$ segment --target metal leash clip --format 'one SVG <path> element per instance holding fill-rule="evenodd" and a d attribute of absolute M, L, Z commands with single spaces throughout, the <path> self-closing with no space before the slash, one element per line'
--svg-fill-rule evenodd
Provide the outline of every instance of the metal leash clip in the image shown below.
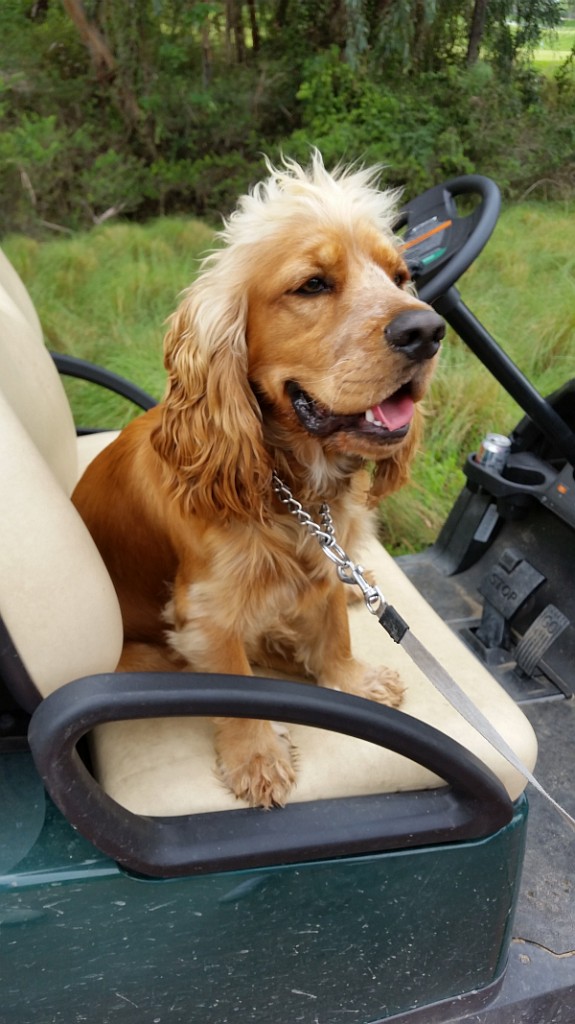
<path fill-rule="evenodd" d="M 381 591 L 377 586 L 370 584 L 363 574 L 365 571 L 363 567 L 348 561 L 346 565 L 338 566 L 337 571 L 340 579 L 343 583 L 357 585 L 360 589 L 366 606 L 369 612 L 375 616 L 379 616 L 386 604 L 384 597 Z"/>

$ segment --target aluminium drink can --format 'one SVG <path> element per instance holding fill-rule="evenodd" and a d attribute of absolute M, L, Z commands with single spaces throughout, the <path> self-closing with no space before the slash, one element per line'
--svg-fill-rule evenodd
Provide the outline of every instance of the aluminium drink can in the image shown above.
<path fill-rule="evenodd" d="M 483 439 L 475 456 L 475 461 L 486 468 L 494 472 L 501 473 L 506 463 L 510 451 L 511 443 L 510 439 L 504 435 L 493 433 L 488 433 Z"/>

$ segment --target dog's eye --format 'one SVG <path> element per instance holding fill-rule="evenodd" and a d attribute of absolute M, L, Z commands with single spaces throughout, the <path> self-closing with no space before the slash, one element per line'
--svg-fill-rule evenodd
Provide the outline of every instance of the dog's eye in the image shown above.
<path fill-rule="evenodd" d="M 407 284 L 410 279 L 409 275 L 406 271 L 402 270 L 396 273 L 393 278 L 393 283 L 399 288 L 403 288 Z"/>
<path fill-rule="evenodd" d="M 319 276 L 314 276 L 309 279 L 303 284 L 295 290 L 295 294 L 312 296 L 313 295 L 317 295 L 330 290 L 330 285 L 325 279 Z"/>

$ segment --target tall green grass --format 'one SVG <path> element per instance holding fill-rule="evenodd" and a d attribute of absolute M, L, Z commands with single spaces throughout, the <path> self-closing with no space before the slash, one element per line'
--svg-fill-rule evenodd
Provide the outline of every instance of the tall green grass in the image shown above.
<path fill-rule="evenodd" d="M 162 359 L 162 339 L 165 319 L 175 306 L 180 292 L 194 278 L 200 254 L 212 245 L 213 231 L 197 220 L 165 219 L 146 225 L 113 224 L 84 235 L 41 242 L 22 237 L 7 238 L 3 248 L 24 279 L 35 302 L 49 347 L 94 360 L 132 379 L 159 398 L 165 381 Z M 491 242 L 460 283 L 460 290 L 469 307 L 543 394 L 551 392 L 574 374 L 575 324 L 575 205 L 525 203 L 504 211 Z M 460 465 L 488 429 L 508 433 L 523 413 L 456 336 L 450 331 L 444 344 L 442 358 L 426 404 L 426 438 L 414 468 L 412 481 L 401 493 L 388 499 L 382 507 L 383 537 L 392 551 L 410 551 L 432 542 L 464 480 Z M 74 385 L 72 399 L 76 420 L 88 425 L 122 425 L 131 414 L 125 406 L 94 387 Z"/>
<path fill-rule="evenodd" d="M 165 321 L 177 304 L 179 292 L 188 285 L 197 272 L 199 258 L 213 244 L 213 229 L 198 220 L 165 218 L 146 225 L 120 223 L 103 226 L 86 234 L 44 241 L 16 235 L 6 240 L 2 246 L 26 283 L 38 311 L 49 348 L 93 361 L 129 378 L 158 398 L 162 395 L 165 379 L 162 354 L 162 342 Z M 77 422 L 85 426 L 124 425 L 137 410 L 99 388 L 67 379 L 65 383 Z"/>

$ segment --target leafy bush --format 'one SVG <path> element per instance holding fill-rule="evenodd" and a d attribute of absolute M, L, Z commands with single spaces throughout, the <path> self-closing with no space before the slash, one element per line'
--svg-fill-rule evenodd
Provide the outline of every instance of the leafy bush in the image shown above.
<path fill-rule="evenodd" d="M 345 157 L 384 163 L 388 185 L 404 185 L 408 194 L 414 194 L 451 175 L 478 172 L 494 177 L 506 195 L 517 197 L 541 176 L 561 192 L 575 157 L 575 108 L 569 104 L 570 88 L 565 83 L 561 93 L 555 83 L 528 73 L 518 74 L 512 82 L 502 82 L 487 65 L 479 64 L 465 71 L 454 67 L 404 80 L 398 88 L 374 80 L 367 74 L 359 74 L 340 61 L 336 50 L 312 59 L 305 67 L 303 81 L 298 93 L 302 126 L 289 137 L 287 150 L 303 158 L 311 143 L 318 145 L 329 162 Z"/>
<path fill-rule="evenodd" d="M 302 125 L 289 139 L 288 149 L 303 159 L 311 144 L 318 145 L 328 164 L 343 159 L 353 160 L 359 157 L 366 163 L 379 162 L 387 167 L 386 180 L 389 185 L 406 185 L 414 193 L 428 187 L 434 170 L 453 172 L 448 159 L 442 162 L 442 150 L 438 142 L 443 130 L 449 126 L 438 107 L 422 98 L 420 90 L 426 85 L 420 80 L 416 88 L 412 82 L 398 90 L 384 83 L 376 83 L 366 74 L 359 74 L 340 61 L 335 49 L 308 62 L 298 94 Z"/>

